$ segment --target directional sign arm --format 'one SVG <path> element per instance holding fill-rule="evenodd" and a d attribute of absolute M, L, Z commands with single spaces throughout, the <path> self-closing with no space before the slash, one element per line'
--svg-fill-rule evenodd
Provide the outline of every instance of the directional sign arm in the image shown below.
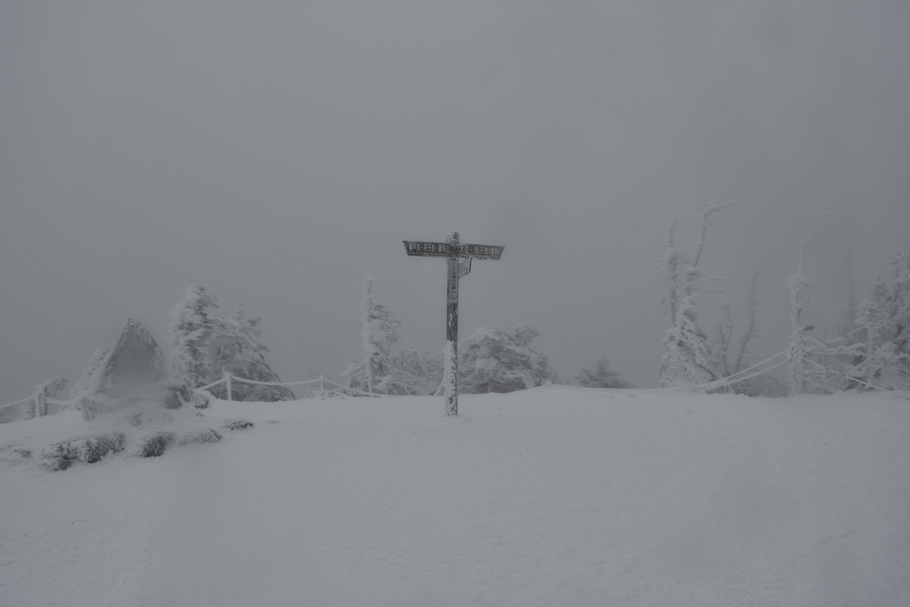
<path fill-rule="evenodd" d="M 449 257 L 451 253 L 451 248 L 448 243 L 407 241 L 403 241 L 406 251 L 409 256 Z"/>
<path fill-rule="evenodd" d="M 471 244 L 464 244 L 459 246 L 459 256 L 470 256 L 479 259 L 492 259 L 499 260 L 504 250 L 504 246 Z"/>

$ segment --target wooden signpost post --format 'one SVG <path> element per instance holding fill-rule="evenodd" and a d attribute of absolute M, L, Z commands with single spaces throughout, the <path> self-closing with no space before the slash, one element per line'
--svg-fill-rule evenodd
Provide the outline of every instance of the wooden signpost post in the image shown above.
<path fill-rule="evenodd" d="M 470 273 L 472 259 L 500 259 L 504 247 L 500 246 L 465 244 L 459 243 L 459 236 L 457 232 L 449 235 L 445 243 L 429 242 L 403 241 L 408 256 L 447 257 L 447 321 L 444 378 L 443 377 L 446 415 L 457 416 L 457 358 L 458 336 L 458 286 L 460 278 Z"/>

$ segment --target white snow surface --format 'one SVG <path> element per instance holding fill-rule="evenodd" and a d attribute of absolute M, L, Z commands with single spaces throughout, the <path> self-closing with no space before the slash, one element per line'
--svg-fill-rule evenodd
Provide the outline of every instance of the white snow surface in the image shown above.
<path fill-rule="evenodd" d="M 99 461 L 52 473 L 14 452 L 121 427 L 114 416 L 83 422 L 76 412 L 0 425 L 0 604 L 14 606 L 488 605 L 769 606 L 906 606 L 910 585 L 910 394 L 807 396 L 779 399 L 639 390 L 604 390 L 551 386 L 509 394 L 462 396 L 458 418 L 446 417 L 439 396 L 262 403 L 215 402 L 200 418 L 180 410 L 127 432 L 128 449 Z M 252 429 L 226 431 L 221 443 L 174 445 L 162 457 L 142 459 L 128 452 L 130 442 L 157 427 L 215 427 L 238 417 L 256 422 Z"/>

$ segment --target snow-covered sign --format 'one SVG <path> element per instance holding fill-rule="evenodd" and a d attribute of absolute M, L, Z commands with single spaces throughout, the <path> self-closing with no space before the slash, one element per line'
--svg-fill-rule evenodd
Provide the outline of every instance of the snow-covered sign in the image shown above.
<path fill-rule="evenodd" d="M 435 242 L 403 241 L 408 256 L 447 257 L 447 342 L 445 351 L 444 388 L 446 415 L 457 416 L 457 355 L 458 333 L 458 283 L 460 278 L 470 273 L 472 258 L 499 260 L 505 247 L 493 245 L 463 244 L 459 243 L 459 236 L 457 232 L 449 235 L 445 243 Z"/>

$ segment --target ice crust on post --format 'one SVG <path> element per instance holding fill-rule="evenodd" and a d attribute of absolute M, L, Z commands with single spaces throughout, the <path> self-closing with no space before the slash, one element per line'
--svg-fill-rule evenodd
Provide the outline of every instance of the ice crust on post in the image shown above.
<path fill-rule="evenodd" d="M 455 342 L 450 340 L 446 342 L 444 369 L 444 399 L 446 416 L 457 416 L 457 357 L 456 353 Z"/>

